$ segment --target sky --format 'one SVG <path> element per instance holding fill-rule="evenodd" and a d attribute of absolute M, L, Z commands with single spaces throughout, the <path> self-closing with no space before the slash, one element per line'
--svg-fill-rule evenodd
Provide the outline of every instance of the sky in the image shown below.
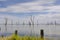
<path fill-rule="evenodd" d="M 60 17 L 60 0 L 0 0 L 0 17 L 2 19 L 2 18 L 8 18 L 8 19 L 12 19 L 12 20 L 15 19 L 18 20 L 18 19 L 22 19 L 23 18 L 25 20 L 24 18 L 27 18 L 27 19 L 30 18 L 31 15 L 35 17 L 34 19 L 36 19 L 36 20 L 34 20 L 36 22 L 38 19 L 40 23 L 41 21 L 43 22 L 44 20 L 45 22 L 48 21 L 48 22 L 55 21 L 56 20 L 58 23 L 60 19 L 59 16 Z M 29 17 L 27 18 L 27 17 Z"/>

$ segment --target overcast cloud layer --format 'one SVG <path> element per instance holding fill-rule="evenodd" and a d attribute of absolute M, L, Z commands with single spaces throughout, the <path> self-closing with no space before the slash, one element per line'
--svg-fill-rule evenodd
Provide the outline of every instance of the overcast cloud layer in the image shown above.
<path fill-rule="evenodd" d="M 54 18 L 57 18 L 58 17 L 58 20 L 60 15 L 60 8 L 59 7 L 60 7 L 60 3 L 59 3 L 59 0 L 24 0 L 22 1 L 22 0 L 4 0 L 2 1 L 0 0 L 0 14 L 2 14 L 2 17 L 3 15 L 7 15 L 7 16 L 9 15 L 15 17 L 21 18 L 21 15 L 23 17 L 23 16 L 30 16 L 30 15 L 33 15 L 36 16 L 36 18 L 38 18 L 37 20 L 39 20 L 40 18 L 39 18 L 41 16 L 43 15 L 43 17 L 42 18 L 46 20 L 48 20 L 48 19 L 46 19 L 46 14 L 48 18 L 52 19 L 54 17 Z M 55 15 L 56 14 L 56 15 Z M 59 16 L 58 15 L 59 15 Z M 6 16 L 5 17 L 6 17 Z M 51 16 L 51 17 L 50 16 Z M 44 17 L 44 18 L 43 18 Z"/>
<path fill-rule="evenodd" d="M 35 16 L 34 19 L 36 19 L 35 22 L 38 20 L 40 21 L 41 19 L 43 23 L 44 20 L 48 21 L 47 20 L 49 21 L 47 22 L 51 21 L 55 20 L 54 21 L 60 20 L 59 16 L 60 18 L 60 5 L 59 0 L 4 0 L 2 1 L 0 0 L 0 13 L 3 17 L 4 19 L 5 17 L 10 19 L 13 18 L 11 19 L 15 18 L 16 20 L 16 17 L 19 19 L 23 17 L 26 17 L 24 18 L 28 17 L 30 18 L 30 15 Z M 8 15 L 9 17 L 7 17 Z M 1 17 L 1 16 L 0 15 L 0 17 Z M 10 16 L 11 16 L 12 17 L 10 17 Z M 41 17 L 41 18 L 40 19 L 40 17 Z M 24 19 L 24 20 L 25 20 L 26 19 Z"/>

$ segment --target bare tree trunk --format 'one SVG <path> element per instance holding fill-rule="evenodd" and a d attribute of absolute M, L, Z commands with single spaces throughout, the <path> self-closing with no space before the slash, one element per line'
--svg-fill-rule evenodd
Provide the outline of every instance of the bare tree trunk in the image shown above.
<path fill-rule="evenodd" d="M 5 32 L 7 32 L 7 18 L 5 18 Z"/>

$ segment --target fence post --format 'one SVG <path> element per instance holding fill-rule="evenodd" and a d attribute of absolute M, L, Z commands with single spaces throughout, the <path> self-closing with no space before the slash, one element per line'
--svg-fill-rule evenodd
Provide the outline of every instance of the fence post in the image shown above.
<path fill-rule="evenodd" d="M 44 30 L 42 28 L 40 31 L 41 40 L 44 40 Z"/>

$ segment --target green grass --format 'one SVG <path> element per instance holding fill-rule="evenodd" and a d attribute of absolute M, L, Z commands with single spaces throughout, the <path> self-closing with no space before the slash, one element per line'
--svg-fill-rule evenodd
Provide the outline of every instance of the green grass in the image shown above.
<path fill-rule="evenodd" d="M 15 36 L 7 36 L 5 37 L 0 37 L 0 40 L 53 40 L 55 39 L 43 38 L 42 38 L 34 36 L 17 36 L 19 37 Z"/>

